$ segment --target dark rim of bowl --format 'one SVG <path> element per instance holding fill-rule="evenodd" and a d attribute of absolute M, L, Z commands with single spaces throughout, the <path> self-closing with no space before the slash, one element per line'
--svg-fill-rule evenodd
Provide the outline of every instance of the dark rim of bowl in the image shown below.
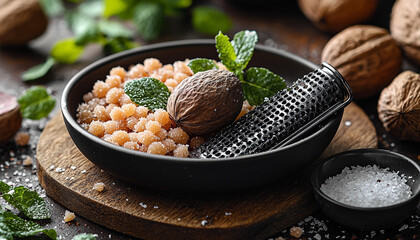
<path fill-rule="evenodd" d="M 343 156 L 348 154 L 361 153 L 381 153 L 387 155 L 393 155 L 398 157 L 408 162 L 412 165 L 416 167 L 417 171 L 420 172 L 420 166 L 416 162 L 409 158 L 403 155 L 389 150 L 381 149 L 367 148 L 359 149 L 351 150 L 334 155 L 329 157 L 316 166 L 312 172 L 311 177 L 311 182 L 313 190 L 319 195 L 326 200 L 336 205 L 349 209 L 361 211 L 372 211 L 392 209 L 397 208 L 404 205 L 408 202 L 420 195 L 420 191 L 414 194 L 407 199 L 401 202 L 395 204 L 379 207 L 361 207 L 349 205 L 338 201 L 330 197 L 321 191 L 320 187 L 316 186 L 314 179 L 316 178 L 316 174 L 320 167 L 327 163 L 334 161 L 338 161 L 338 159 Z"/>
<path fill-rule="evenodd" d="M 199 163 L 206 162 L 224 162 L 241 160 L 242 161 L 250 160 L 253 158 L 292 148 L 307 141 L 312 138 L 322 133 L 322 129 L 317 130 L 312 134 L 286 146 L 276 149 L 254 154 L 228 158 L 218 159 L 183 158 L 170 156 L 154 155 L 149 154 L 117 146 L 91 134 L 80 126 L 70 114 L 67 107 L 67 99 L 75 84 L 87 74 L 99 68 L 104 64 L 111 63 L 130 56 L 159 49 L 196 45 L 198 46 L 203 45 L 215 44 L 214 39 L 192 39 L 190 40 L 183 40 L 152 44 L 114 54 L 103 58 L 92 63 L 84 68 L 71 78 L 64 88 L 61 100 L 61 108 L 63 116 L 74 129 L 92 141 L 98 141 L 114 150 L 137 155 L 143 157 L 157 159 L 161 161 L 167 161 L 185 163 L 190 163 L 195 162 Z M 313 69 L 319 68 L 319 66 L 298 56 L 283 50 L 257 44 L 255 49 L 277 54 L 301 63 Z M 335 116 L 327 121 L 323 127 L 323 128 L 328 127 L 333 124 Z"/>

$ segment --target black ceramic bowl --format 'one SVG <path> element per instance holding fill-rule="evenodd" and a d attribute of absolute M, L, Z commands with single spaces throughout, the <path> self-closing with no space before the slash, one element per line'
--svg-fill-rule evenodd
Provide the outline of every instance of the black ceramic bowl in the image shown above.
<path fill-rule="evenodd" d="M 345 226 L 357 229 L 372 230 L 384 229 L 396 225 L 400 223 L 414 212 L 420 198 L 420 168 L 418 164 L 406 156 L 386 150 L 376 149 L 359 149 L 338 154 L 330 157 L 315 167 L 312 173 L 311 178 L 312 185 L 316 199 L 322 209 L 328 217 Z M 392 171 L 399 172 L 400 175 L 410 176 L 413 178 L 407 179 L 407 183 L 411 188 L 412 192 L 412 196 L 408 199 L 397 204 L 381 207 L 356 207 L 341 203 L 329 197 L 320 190 L 320 188 L 327 178 L 337 175 L 346 167 L 361 165 L 360 166 L 374 165 L 375 164 L 382 168 L 388 168 Z"/>
<path fill-rule="evenodd" d="M 181 158 L 148 154 L 116 146 L 92 135 L 76 123 L 76 109 L 82 101 L 82 96 L 91 90 L 95 81 L 105 78 L 111 68 L 117 66 L 126 67 L 141 62 L 146 58 L 155 57 L 165 64 L 172 63 L 176 61 L 201 57 L 218 59 L 216 48 L 213 40 L 185 40 L 151 45 L 119 53 L 100 60 L 88 66 L 74 76 L 65 87 L 61 101 L 61 107 L 66 126 L 72 139 L 83 154 L 96 165 L 108 172 L 122 179 L 140 186 L 158 189 L 194 191 L 219 191 L 241 189 L 265 184 L 280 178 L 288 176 L 317 158 L 329 144 L 336 132 L 342 116 L 342 111 L 324 123 L 322 127 L 293 143 L 279 149 L 251 155 L 234 158 L 214 159 L 207 159 Z M 256 66 L 265 67 L 285 78 L 289 84 L 318 67 L 312 63 L 287 52 L 263 46 L 257 46 L 249 66 Z"/>

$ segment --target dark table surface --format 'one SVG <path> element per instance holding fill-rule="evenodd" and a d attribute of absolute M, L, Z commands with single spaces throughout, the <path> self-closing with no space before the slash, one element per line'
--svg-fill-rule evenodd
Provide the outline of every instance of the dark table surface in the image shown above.
<path fill-rule="evenodd" d="M 315 63 L 320 64 L 322 48 L 333 35 L 322 32 L 315 27 L 303 16 L 294 0 L 281 1 L 281 5 L 276 6 L 274 0 L 246 1 L 233 1 L 214 0 L 210 1 L 195 1 L 195 4 L 210 4 L 219 7 L 229 14 L 235 24 L 229 35 L 244 29 L 256 30 L 259 36 L 259 44 L 267 45 L 292 52 Z M 87 65 L 104 56 L 98 46 L 89 46 L 80 61 L 72 65 L 61 65 L 54 67 L 50 73 L 42 79 L 27 83 L 21 82 L 20 77 L 21 72 L 36 64 L 43 62 L 54 42 L 60 39 L 72 36 L 63 19 L 57 18 L 51 21 L 47 32 L 24 48 L 0 48 L 0 91 L 19 96 L 26 89 L 34 85 L 41 85 L 46 86 L 58 102 L 65 84 L 73 75 Z M 30 167 L 22 166 L 21 162 L 28 156 L 32 157 L 36 162 L 36 147 L 39 137 L 49 118 L 37 121 L 24 119 L 21 131 L 30 133 L 31 137 L 30 144 L 24 147 L 17 146 L 12 140 L 0 148 L 0 180 L 13 185 L 23 185 L 40 193 L 46 200 L 52 213 L 51 220 L 40 223 L 47 228 L 54 228 L 62 239 L 70 239 L 75 235 L 81 233 L 97 233 L 100 239 L 132 239 L 131 237 L 121 234 L 79 217 L 71 223 L 64 223 L 63 216 L 66 208 L 48 197 L 39 184 L 37 180 L 35 163 Z M 336 224 L 319 211 L 293 225 L 303 227 L 304 233 L 301 238 L 308 239 L 411 239 L 420 238 L 420 208 L 404 222 L 390 229 L 375 231 L 362 231 L 352 230 Z M 379 139 L 378 147 L 401 153 L 420 163 L 420 147 L 418 143 L 398 140 L 385 131 L 377 115 L 376 108 L 378 95 L 365 100 L 355 102 L 363 108 L 374 124 Z M 175 19 L 171 23 L 165 34 L 155 42 L 185 39 L 202 38 L 212 38 L 193 31 L 186 20 Z M 373 18 L 367 23 L 389 29 L 389 17 L 393 2 L 389 0 L 382 0 Z M 289 229 L 286 229 L 270 238 L 290 238 Z M 420 72 L 420 69 L 414 66 L 405 60 L 401 68 Z M 58 103 L 50 117 L 58 111 Z M 0 199 L 0 204 L 5 205 L 4 201 Z"/>

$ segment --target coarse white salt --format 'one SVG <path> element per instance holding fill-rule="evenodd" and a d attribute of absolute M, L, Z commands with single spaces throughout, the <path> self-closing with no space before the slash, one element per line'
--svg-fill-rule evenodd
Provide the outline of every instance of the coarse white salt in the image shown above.
<path fill-rule="evenodd" d="M 75 219 L 75 217 L 76 217 L 74 213 L 67 210 L 65 211 L 64 220 L 65 222 L 69 222 Z"/>
<path fill-rule="evenodd" d="M 349 205 L 361 207 L 379 207 L 392 205 L 403 201 L 411 197 L 412 194 L 411 189 L 406 183 L 407 181 L 406 176 L 399 176 L 397 172 L 390 171 L 389 168 L 381 168 L 375 165 L 371 166 L 369 165 L 364 167 L 358 166 L 345 167 L 341 173 L 327 179 L 320 189 L 323 193 L 335 200 Z"/>

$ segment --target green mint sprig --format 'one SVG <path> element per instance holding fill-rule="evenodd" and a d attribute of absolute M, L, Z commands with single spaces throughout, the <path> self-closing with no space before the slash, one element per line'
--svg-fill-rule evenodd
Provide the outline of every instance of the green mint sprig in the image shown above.
<path fill-rule="evenodd" d="M 219 54 L 219 58 L 228 70 L 236 74 L 241 81 L 244 95 L 246 100 L 252 105 L 259 105 L 267 98 L 271 97 L 279 91 L 287 88 L 284 79 L 267 69 L 259 67 L 259 68 L 252 67 L 244 72 L 244 71 L 252 57 L 258 37 L 256 32 L 246 30 L 236 33 L 232 41 L 230 41 L 229 37 L 220 32 L 215 38 L 216 42 L 216 48 Z M 201 59 L 192 59 L 188 65 L 194 73 L 213 69 L 212 60 L 199 58 Z"/>
<path fill-rule="evenodd" d="M 133 80 L 126 83 L 124 87 L 124 91 L 130 98 L 134 102 L 139 105 L 146 107 L 150 110 L 153 111 L 157 109 L 166 109 L 168 99 L 171 93 L 165 84 L 154 78 L 150 77 L 145 77 Z"/>
<path fill-rule="evenodd" d="M 72 240 L 95 240 L 97 239 L 97 235 L 96 234 L 92 234 L 82 233 L 83 234 L 79 234 L 73 237 Z"/>

